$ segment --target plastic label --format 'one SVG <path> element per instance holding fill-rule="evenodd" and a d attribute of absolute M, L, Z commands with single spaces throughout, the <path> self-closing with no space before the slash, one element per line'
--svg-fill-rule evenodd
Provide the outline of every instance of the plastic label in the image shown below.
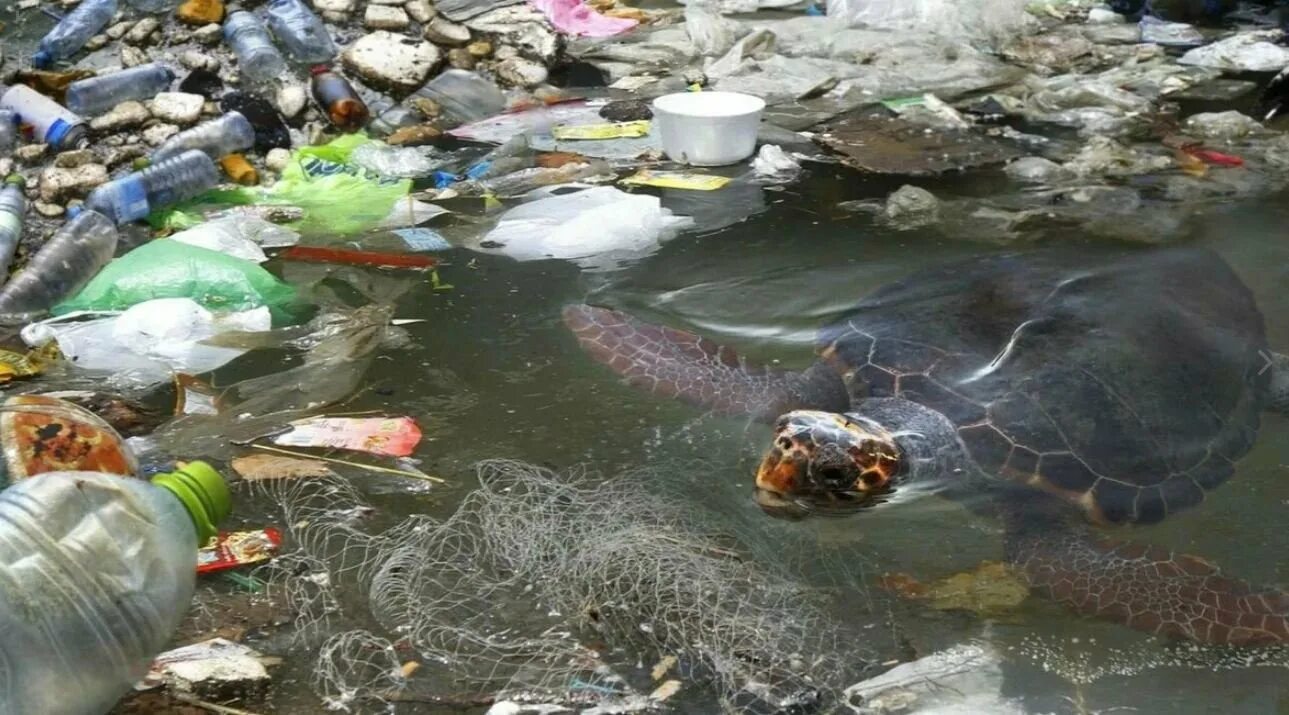
<path fill-rule="evenodd" d="M 438 233 L 428 228 L 408 228 L 406 229 L 396 229 L 392 232 L 399 236 L 410 249 L 416 251 L 443 251 L 454 247 Z"/>
<path fill-rule="evenodd" d="M 563 125 L 552 128 L 551 133 L 556 140 L 597 140 L 623 138 L 636 138 L 648 135 L 651 125 L 650 121 L 646 120 L 627 122 L 584 125 Z"/>
<path fill-rule="evenodd" d="M 291 423 L 293 428 L 291 432 L 275 437 L 273 442 L 279 446 L 336 448 L 367 452 L 379 455 L 398 457 L 408 457 L 420 441 L 422 434 L 415 421 L 408 417 L 389 418 L 314 418 Z"/>
<path fill-rule="evenodd" d="M 619 183 L 625 185 L 644 186 L 703 191 L 719 190 L 731 182 L 730 178 L 720 176 L 675 172 L 653 172 L 642 170 L 636 174 L 624 179 Z"/>
<path fill-rule="evenodd" d="M 269 527 L 255 531 L 221 533 L 198 552 L 197 573 L 205 574 L 223 571 L 246 565 L 264 562 L 273 557 L 280 547 L 282 539 L 281 533 L 275 528 Z"/>

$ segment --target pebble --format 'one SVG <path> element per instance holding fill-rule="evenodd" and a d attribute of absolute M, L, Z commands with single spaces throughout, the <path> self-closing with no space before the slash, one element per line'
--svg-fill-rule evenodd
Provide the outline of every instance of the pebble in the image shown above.
<path fill-rule="evenodd" d="M 26 165 L 30 165 L 39 162 L 47 153 L 50 147 L 46 144 L 32 144 L 17 148 L 13 152 L 13 157 L 19 162 Z"/>
<path fill-rule="evenodd" d="M 376 5 L 372 4 L 367 6 L 364 17 L 364 25 L 370 29 L 383 30 L 402 30 L 407 28 L 410 23 L 409 17 L 405 10 L 397 6 Z"/>
<path fill-rule="evenodd" d="M 213 23 L 201 27 L 195 30 L 192 34 L 193 39 L 197 42 L 208 45 L 214 45 L 222 42 L 222 25 Z"/>
<path fill-rule="evenodd" d="M 304 108 L 307 102 L 307 94 L 303 84 L 292 82 L 281 87 L 275 95 L 275 106 L 282 115 L 287 118 L 292 118 L 298 115 Z"/>
<path fill-rule="evenodd" d="M 96 117 L 90 121 L 90 128 L 96 132 L 109 133 L 138 126 L 148 120 L 151 114 L 142 103 L 135 101 L 127 101 L 119 104 L 106 114 Z"/>
<path fill-rule="evenodd" d="M 377 87 L 410 91 L 417 89 L 423 84 L 440 58 L 440 52 L 432 43 L 413 40 L 387 31 L 375 31 L 358 39 L 344 52 L 343 61 L 348 69 Z"/>
<path fill-rule="evenodd" d="M 317 11 L 325 13 L 338 13 L 346 15 L 353 12 L 356 7 L 356 0 L 313 0 L 313 6 Z"/>
<path fill-rule="evenodd" d="M 160 21 L 155 17 L 145 17 L 137 22 L 123 38 L 124 42 L 131 45 L 142 45 L 149 41 L 150 37 L 160 28 Z"/>
<path fill-rule="evenodd" d="M 368 6 L 374 5 L 395 6 L 399 6 L 404 4 L 407 0 L 368 0 Z"/>
<path fill-rule="evenodd" d="M 94 188 L 106 182 L 109 178 L 107 168 L 100 164 L 87 164 L 73 169 L 50 167 L 41 172 L 39 194 L 42 200 L 53 203 L 60 202 L 72 197 L 82 197 Z"/>
<path fill-rule="evenodd" d="M 470 70 L 474 69 L 477 62 L 476 58 L 465 48 L 454 48 L 448 51 L 447 56 L 448 63 L 452 68 L 466 70 Z"/>
<path fill-rule="evenodd" d="M 22 0 L 18 5 L 18 9 L 24 11 L 36 8 L 40 5 L 40 0 Z"/>
<path fill-rule="evenodd" d="M 104 34 L 112 40 L 119 40 L 134 27 L 134 21 L 123 21 L 108 27 Z"/>
<path fill-rule="evenodd" d="M 122 65 L 128 68 L 144 64 L 149 61 L 147 55 L 142 50 L 137 47 L 126 45 L 122 45 L 119 53 Z"/>
<path fill-rule="evenodd" d="M 155 96 L 149 105 L 153 115 L 162 120 L 182 125 L 192 124 L 199 119 L 205 99 L 200 95 L 177 92 L 164 92 Z"/>
<path fill-rule="evenodd" d="M 0 176 L 9 176 L 14 171 L 14 162 L 12 158 L 4 157 L 0 159 Z"/>
<path fill-rule="evenodd" d="M 214 70 L 218 69 L 218 61 L 213 57 L 206 53 L 196 50 L 187 50 L 180 54 L 179 59 L 180 64 L 189 69 L 209 69 Z"/>
<path fill-rule="evenodd" d="M 192 25 L 203 25 L 221 22 L 224 16 L 225 8 L 222 0 L 186 0 L 176 11 L 177 17 L 182 21 Z"/>
<path fill-rule="evenodd" d="M 1088 11 L 1087 22 L 1090 24 L 1115 24 L 1124 22 L 1125 18 L 1121 15 L 1106 8 L 1093 8 Z"/>
<path fill-rule="evenodd" d="M 404 7 L 409 16 L 418 23 L 425 24 L 436 16 L 437 12 L 434 7 L 426 0 L 410 0 Z"/>
<path fill-rule="evenodd" d="M 135 143 L 112 149 L 104 157 L 103 163 L 112 169 L 147 155 L 149 152 L 149 148 L 142 144 Z"/>
<path fill-rule="evenodd" d="M 282 148 L 275 148 L 270 150 L 264 158 L 265 165 L 269 170 L 280 173 L 289 165 L 291 159 L 291 155 L 290 151 Z"/>
<path fill-rule="evenodd" d="M 58 168 L 77 168 L 95 162 L 95 157 L 92 151 L 88 149 L 78 149 L 60 153 L 55 157 L 54 166 Z"/>
<path fill-rule="evenodd" d="M 96 35 L 87 40 L 84 47 L 88 51 L 94 51 L 105 47 L 110 41 L 106 35 L 100 34 L 101 35 Z"/>
<path fill-rule="evenodd" d="M 505 83 L 519 87 L 530 88 L 545 82 L 548 76 L 547 68 L 538 63 L 521 57 L 516 57 L 500 62 L 494 69 L 497 77 Z"/>
<path fill-rule="evenodd" d="M 467 45 L 466 50 L 473 56 L 480 59 L 485 58 L 492 54 L 493 50 L 493 44 L 485 40 L 478 40 Z"/>
<path fill-rule="evenodd" d="M 400 128 L 386 138 L 386 143 L 396 146 L 418 146 L 434 142 L 441 137 L 442 131 L 430 123 L 416 126 Z"/>
<path fill-rule="evenodd" d="M 425 38 L 439 45 L 456 46 L 464 45 L 470 42 L 471 36 L 470 30 L 465 26 L 451 21 L 440 16 L 434 18 L 426 27 L 424 33 Z"/>
<path fill-rule="evenodd" d="M 322 11 L 320 14 L 325 21 L 335 24 L 342 24 L 348 22 L 349 18 L 349 14 L 345 13 L 330 11 Z"/>
<path fill-rule="evenodd" d="M 507 60 L 521 56 L 519 52 L 515 47 L 504 45 L 496 49 L 495 54 L 495 58 L 498 60 Z"/>
<path fill-rule="evenodd" d="M 42 201 L 36 201 L 32 203 L 34 208 L 41 216 L 48 218 L 55 218 L 61 216 L 65 213 L 64 207 L 55 203 L 49 203 Z"/>
<path fill-rule="evenodd" d="M 158 146 L 180 131 L 178 126 L 170 124 L 158 124 L 144 130 L 142 133 L 143 140 L 152 146 Z"/>

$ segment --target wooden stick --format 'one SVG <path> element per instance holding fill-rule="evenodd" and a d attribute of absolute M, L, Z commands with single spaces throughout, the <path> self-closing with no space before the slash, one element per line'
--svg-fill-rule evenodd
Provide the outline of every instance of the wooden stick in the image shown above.
<path fill-rule="evenodd" d="M 351 461 L 314 455 L 261 444 L 253 444 L 252 447 L 259 449 L 291 456 L 303 459 L 311 459 L 349 466 L 382 473 L 398 475 L 429 482 L 443 484 L 446 480 L 434 476 Z"/>

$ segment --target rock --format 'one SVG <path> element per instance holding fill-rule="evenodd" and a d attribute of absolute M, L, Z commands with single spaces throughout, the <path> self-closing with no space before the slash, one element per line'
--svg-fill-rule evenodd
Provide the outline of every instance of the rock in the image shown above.
<path fill-rule="evenodd" d="M 66 151 L 57 155 L 54 161 L 54 166 L 58 168 L 77 168 L 94 162 L 95 158 L 93 152 L 88 149 L 77 149 L 79 150 Z"/>
<path fill-rule="evenodd" d="M 12 158 L 4 157 L 0 159 L 0 176 L 9 176 L 14 170 L 14 162 Z"/>
<path fill-rule="evenodd" d="M 410 23 L 408 15 L 402 8 L 394 6 L 378 5 L 367 5 L 364 17 L 364 24 L 368 29 L 383 30 L 402 30 L 407 28 Z"/>
<path fill-rule="evenodd" d="M 344 13 L 329 11 L 322 11 L 320 14 L 325 21 L 335 24 L 343 24 L 348 22 L 350 16 L 346 13 Z"/>
<path fill-rule="evenodd" d="M 904 185 L 889 196 L 884 209 L 884 215 L 889 225 L 898 230 L 909 230 L 938 223 L 940 202 L 931 192 L 916 186 Z"/>
<path fill-rule="evenodd" d="M 545 82 L 548 76 L 548 72 L 544 66 L 536 62 L 521 57 L 517 57 L 502 61 L 496 66 L 494 70 L 498 78 L 504 83 L 518 87 L 530 88 Z"/>
<path fill-rule="evenodd" d="M 105 35 L 100 34 L 92 37 L 85 44 L 85 49 L 90 52 L 95 51 L 104 47 L 110 42 L 109 38 Z"/>
<path fill-rule="evenodd" d="M 284 117 L 292 118 L 298 115 L 304 108 L 307 102 L 307 94 L 304 86 L 298 83 L 292 82 L 281 87 L 275 95 L 275 105 Z"/>
<path fill-rule="evenodd" d="M 325 13 L 338 13 L 347 15 L 355 10 L 356 6 L 356 0 L 313 0 L 313 6 L 317 11 Z"/>
<path fill-rule="evenodd" d="M 147 155 L 150 149 L 145 145 L 136 143 L 112 149 L 105 155 L 103 163 L 112 169 Z"/>
<path fill-rule="evenodd" d="M 108 181 L 108 173 L 106 167 L 100 164 L 87 164 L 79 167 L 69 169 L 53 167 L 44 170 L 40 176 L 40 197 L 44 202 L 57 203 L 73 197 L 83 198 L 90 190 Z"/>
<path fill-rule="evenodd" d="M 158 146 L 179 132 L 179 127 L 172 124 L 158 124 L 145 129 L 142 133 L 143 140 L 152 146 Z"/>
<path fill-rule="evenodd" d="M 648 102 L 641 100 L 623 100 L 607 103 L 599 112 L 599 116 L 611 122 L 623 122 L 647 120 L 652 119 L 653 114 Z"/>
<path fill-rule="evenodd" d="M 412 0 L 403 7 L 411 18 L 418 23 L 425 24 L 435 17 L 436 12 L 433 6 L 426 0 Z"/>
<path fill-rule="evenodd" d="M 164 92 L 155 96 L 150 105 L 151 112 L 156 117 L 165 121 L 183 125 L 190 125 L 199 119 L 205 99 L 201 95 L 176 92 Z"/>
<path fill-rule="evenodd" d="M 143 124 L 153 115 L 140 102 L 121 102 L 109 112 L 102 116 L 96 117 L 89 122 L 89 128 L 102 134 L 108 134 Z"/>
<path fill-rule="evenodd" d="M 473 70 L 477 63 L 477 59 L 464 48 L 452 48 L 447 54 L 447 62 L 452 68 L 466 70 Z"/>
<path fill-rule="evenodd" d="M 400 6 L 405 4 L 406 0 L 368 0 L 368 5 L 395 6 Z"/>
<path fill-rule="evenodd" d="M 489 11 L 465 22 L 466 26 L 475 32 L 493 36 L 496 43 L 515 46 L 525 54 L 546 64 L 554 62 L 559 46 L 559 37 L 543 13 L 526 5 L 517 5 Z"/>
<path fill-rule="evenodd" d="M 500 60 L 506 60 L 516 58 L 520 56 L 519 50 L 514 47 L 506 45 L 497 48 L 495 52 L 495 59 Z"/>
<path fill-rule="evenodd" d="M 13 157 L 20 163 L 26 165 L 31 165 L 41 161 L 48 151 L 49 147 L 47 144 L 33 144 L 20 147 L 13 151 Z"/>
<path fill-rule="evenodd" d="M 277 148 L 269 151 L 264 158 L 265 166 L 272 171 L 280 173 L 289 165 L 291 159 L 291 155 L 290 151 L 281 148 Z"/>
<path fill-rule="evenodd" d="M 433 125 L 428 124 L 400 128 L 386 138 L 386 143 L 396 146 L 418 146 L 434 142 L 441 137 L 442 131 Z"/>
<path fill-rule="evenodd" d="M 156 17 L 148 16 L 138 21 L 122 39 L 126 43 L 132 45 L 142 45 L 148 42 L 153 34 L 160 28 L 160 22 Z"/>
<path fill-rule="evenodd" d="M 61 205 L 53 203 L 48 203 L 41 201 L 34 201 L 33 206 L 40 215 L 47 218 L 55 218 L 61 216 L 65 213 L 65 209 Z"/>
<path fill-rule="evenodd" d="M 138 66 L 146 63 L 149 61 L 145 52 L 139 48 L 127 45 L 121 45 L 119 53 L 121 63 L 128 68 Z"/>
<path fill-rule="evenodd" d="M 1092 24 L 1117 24 L 1125 21 L 1125 17 L 1106 8 L 1093 8 L 1088 11 L 1087 23 Z"/>
<path fill-rule="evenodd" d="M 133 28 L 135 21 L 123 21 L 112 25 L 107 28 L 104 33 L 110 40 L 119 40 L 127 34 Z"/>
<path fill-rule="evenodd" d="M 180 54 L 179 59 L 180 64 L 189 69 L 209 69 L 213 70 L 218 68 L 218 62 L 208 54 L 197 50 L 188 50 Z"/>
<path fill-rule="evenodd" d="M 386 31 L 375 31 L 357 40 L 344 52 L 343 59 L 345 66 L 371 84 L 381 88 L 411 91 L 421 87 L 440 58 L 439 50 L 431 43 L 418 41 Z"/>
<path fill-rule="evenodd" d="M 493 47 L 492 43 L 485 40 L 479 40 L 468 44 L 466 49 L 473 57 L 481 59 L 490 56 L 493 52 Z"/>
<path fill-rule="evenodd" d="M 192 36 L 195 41 L 205 45 L 215 45 L 222 42 L 222 25 L 212 23 L 199 28 L 192 33 Z"/>
<path fill-rule="evenodd" d="M 222 0 L 188 0 L 179 6 L 176 12 L 178 19 L 191 25 L 204 25 L 221 22 L 224 16 L 225 8 Z"/>
<path fill-rule="evenodd" d="M 469 43 L 471 36 L 470 30 L 466 26 L 452 22 L 440 16 L 434 18 L 426 27 L 424 33 L 425 38 L 439 45 L 454 46 L 461 46 Z"/>
<path fill-rule="evenodd" d="M 242 699 L 262 694 L 270 684 L 271 679 L 265 664 L 268 659 L 249 647 L 220 638 L 210 640 L 171 650 L 157 656 L 144 680 L 153 686 L 163 684 L 174 691 L 192 694 L 203 699 L 217 700 Z"/>

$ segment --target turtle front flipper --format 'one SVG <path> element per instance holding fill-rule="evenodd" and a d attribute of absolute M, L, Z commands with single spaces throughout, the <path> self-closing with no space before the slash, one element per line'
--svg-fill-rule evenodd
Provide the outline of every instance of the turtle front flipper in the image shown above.
<path fill-rule="evenodd" d="M 657 395 L 675 398 L 724 413 L 749 414 L 762 419 L 771 419 L 784 412 L 795 409 L 813 409 L 842 412 L 849 408 L 849 397 L 841 378 L 832 368 L 820 363 L 803 372 L 783 371 L 749 363 L 732 350 L 691 333 L 646 323 L 620 312 L 586 305 L 573 305 L 563 310 L 564 321 L 587 353 L 625 378 L 629 384 Z"/>
<path fill-rule="evenodd" d="M 1012 523 L 1008 524 L 1008 558 L 1037 593 L 1044 595 L 1082 614 L 1114 620 L 1141 631 L 1168 637 L 1180 637 L 1211 644 L 1254 645 L 1289 642 L 1289 593 L 1276 589 L 1257 589 L 1246 582 L 1224 576 L 1217 567 L 1200 558 L 1149 545 L 1105 539 L 1078 525 L 1056 526 L 1050 523 Z"/>

